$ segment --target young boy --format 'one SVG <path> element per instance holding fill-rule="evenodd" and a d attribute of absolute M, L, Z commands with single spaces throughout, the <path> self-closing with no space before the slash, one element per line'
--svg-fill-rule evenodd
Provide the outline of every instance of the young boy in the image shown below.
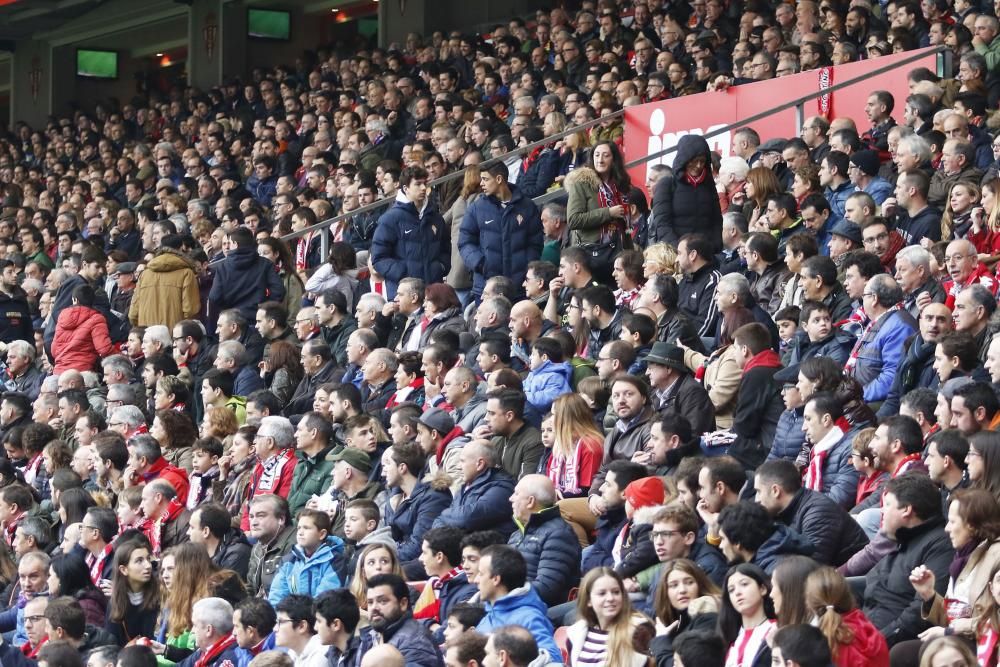
<path fill-rule="evenodd" d="M 469 581 L 475 581 L 478 575 L 478 565 L 481 552 L 490 546 L 507 543 L 507 538 L 497 531 L 488 530 L 474 532 L 467 535 L 461 540 L 461 564 Z"/>
<path fill-rule="evenodd" d="M 324 591 L 340 587 L 341 582 L 337 572 L 338 561 L 343 560 L 344 544 L 340 538 L 330 535 L 331 521 L 329 515 L 320 511 L 304 509 L 299 512 L 297 524 L 296 545 L 286 557 L 275 575 L 268 598 L 274 607 L 289 595 L 296 594 L 314 597 Z"/>
<path fill-rule="evenodd" d="M 644 314 L 626 313 L 622 319 L 622 330 L 621 339 L 632 345 L 635 352 L 635 359 L 628 369 L 629 374 L 643 377 L 646 373 L 646 364 L 645 359 L 651 349 L 656 333 L 656 323 L 652 318 Z"/>
<path fill-rule="evenodd" d="M 779 353 L 783 361 L 791 354 L 792 344 L 798 331 L 800 315 L 800 309 L 795 306 L 788 306 L 775 313 L 774 318 L 776 324 L 778 328 L 779 338 Z"/>
<path fill-rule="evenodd" d="M 523 388 L 529 404 L 541 414 L 548 412 L 554 400 L 561 395 L 572 391 L 570 384 L 572 370 L 569 364 L 564 362 L 562 347 L 554 338 L 542 337 L 533 344 L 530 359 L 530 372 L 524 381 Z"/>
<path fill-rule="evenodd" d="M 424 622 L 439 643 L 444 641 L 442 625 L 454 605 L 468 600 L 476 591 L 476 586 L 470 582 L 461 566 L 461 542 L 464 536 L 462 530 L 453 526 L 441 526 L 427 531 L 423 537 L 419 559 L 429 577 L 428 582 L 417 601 L 413 605 L 413 617 Z"/>
<path fill-rule="evenodd" d="M 124 488 L 118 497 L 117 515 L 120 527 L 122 532 L 128 529 L 137 529 L 142 522 L 142 517 L 140 513 L 140 508 L 142 497 L 142 486 L 133 486 Z"/>
<path fill-rule="evenodd" d="M 485 610 L 480 604 L 464 602 L 455 605 L 448 613 L 442 633 L 446 644 L 451 644 L 463 633 L 469 630 L 474 630 L 485 614 Z"/>
<path fill-rule="evenodd" d="M 343 531 L 346 539 L 342 569 L 338 571 L 338 575 L 345 584 L 355 571 L 358 557 L 366 545 L 377 543 L 391 545 L 395 550 L 395 543 L 389 526 L 379 526 L 380 518 L 380 512 L 377 504 L 370 499 L 359 498 L 349 502 L 345 510 L 345 518 Z"/>
<path fill-rule="evenodd" d="M 192 448 L 192 473 L 190 479 L 190 489 L 187 500 L 187 509 L 192 510 L 204 503 L 213 501 L 213 485 L 219 478 L 220 473 L 218 463 L 223 453 L 223 443 L 215 437 L 197 439 Z"/>

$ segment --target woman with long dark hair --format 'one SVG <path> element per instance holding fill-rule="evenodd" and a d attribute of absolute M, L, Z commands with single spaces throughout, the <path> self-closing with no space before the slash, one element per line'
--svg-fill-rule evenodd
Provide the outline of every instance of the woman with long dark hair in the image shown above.
<path fill-rule="evenodd" d="M 303 376 L 303 372 L 298 348 L 285 340 L 276 340 L 270 344 L 267 368 L 264 379 L 270 391 L 284 404 L 290 400 Z"/>
<path fill-rule="evenodd" d="M 742 563 L 729 570 L 724 581 L 721 607 L 719 617 L 719 631 L 725 643 L 729 645 L 726 663 L 728 667 L 767 667 L 771 661 L 771 650 L 767 643 L 767 638 L 776 626 L 771 600 L 768 595 L 770 582 L 768 577 L 762 569 L 750 563 Z"/>
<path fill-rule="evenodd" d="M 967 472 L 972 488 L 984 489 L 989 492 L 1000 501 L 1000 433 L 992 431 L 981 431 L 969 437 L 969 451 L 966 458 Z"/>
<path fill-rule="evenodd" d="M 105 623 L 108 603 L 107 599 L 90 578 L 89 569 L 81 556 L 72 553 L 55 557 L 50 561 L 48 581 L 48 593 L 51 598 L 67 595 L 77 600 L 84 611 L 87 623 L 99 627 Z"/>
<path fill-rule="evenodd" d="M 568 195 L 567 218 L 570 245 L 584 246 L 595 257 L 591 269 L 598 281 L 610 283 L 613 257 L 631 244 L 626 224 L 628 205 L 627 199 L 631 186 L 620 149 L 612 142 L 604 141 L 595 145 L 591 152 L 590 166 L 573 170 L 564 181 Z"/>
<path fill-rule="evenodd" d="M 257 240 L 258 254 L 275 264 L 285 288 L 285 296 L 282 302 L 291 319 L 297 313 L 301 306 L 302 297 L 305 293 L 305 287 L 301 278 L 295 271 L 295 262 L 291 252 L 286 243 L 278 238 L 272 237 L 264 237 Z"/>
<path fill-rule="evenodd" d="M 112 582 L 109 611 L 105 627 L 114 637 L 118 646 L 124 646 L 138 637 L 153 637 L 160 605 L 160 587 L 153 571 L 152 553 L 148 540 L 136 538 L 118 546 L 115 553 L 115 567 Z"/>

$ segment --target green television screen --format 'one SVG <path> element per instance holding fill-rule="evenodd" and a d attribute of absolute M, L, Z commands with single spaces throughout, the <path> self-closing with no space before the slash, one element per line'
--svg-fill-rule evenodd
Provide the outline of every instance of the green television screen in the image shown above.
<path fill-rule="evenodd" d="M 113 51 L 77 49 L 77 75 L 82 77 L 108 79 L 114 79 L 118 77 L 118 53 Z"/>
<path fill-rule="evenodd" d="M 256 38 L 283 40 L 290 40 L 290 13 L 286 11 L 256 9 L 250 8 L 248 12 L 248 36 Z"/>

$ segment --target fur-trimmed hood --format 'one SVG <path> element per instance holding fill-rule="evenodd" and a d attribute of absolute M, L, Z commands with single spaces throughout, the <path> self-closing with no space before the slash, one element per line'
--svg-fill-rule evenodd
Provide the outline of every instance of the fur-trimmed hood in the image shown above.
<path fill-rule="evenodd" d="M 662 508 L 662 505 L 655 505 L 641 508 L 634 513 L 633 518 L 633 526 L 644 525 L 651 525 L 657 512 Z"/>
<path fill-rule="evenodd" d="M 586 185 L 591 187 L 596 191 L 600 186 L 600 179 L 596 172 L 592 168 L 586 167 L 579 167 L 569 172 L 564 181 L 564 186 L 569 187 L 578 184 Z"/>

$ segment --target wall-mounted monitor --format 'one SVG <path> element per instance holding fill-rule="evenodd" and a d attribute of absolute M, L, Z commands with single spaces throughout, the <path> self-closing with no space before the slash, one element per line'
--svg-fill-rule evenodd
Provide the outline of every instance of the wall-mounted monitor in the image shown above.
<path fill-rule="evenodd" d="M 113 51 L 86 49 L 79 48 L 77 52 L 77 76 L 98 79 L 118 79 L 119 56 L 117 52 Z"/>
<path fill-rule="evenodd" d="M 290 12 L 286 11 L 248 8 L 248 35 L 253 38 L 276 40 L 290 40 L 291 18 Z"/>

